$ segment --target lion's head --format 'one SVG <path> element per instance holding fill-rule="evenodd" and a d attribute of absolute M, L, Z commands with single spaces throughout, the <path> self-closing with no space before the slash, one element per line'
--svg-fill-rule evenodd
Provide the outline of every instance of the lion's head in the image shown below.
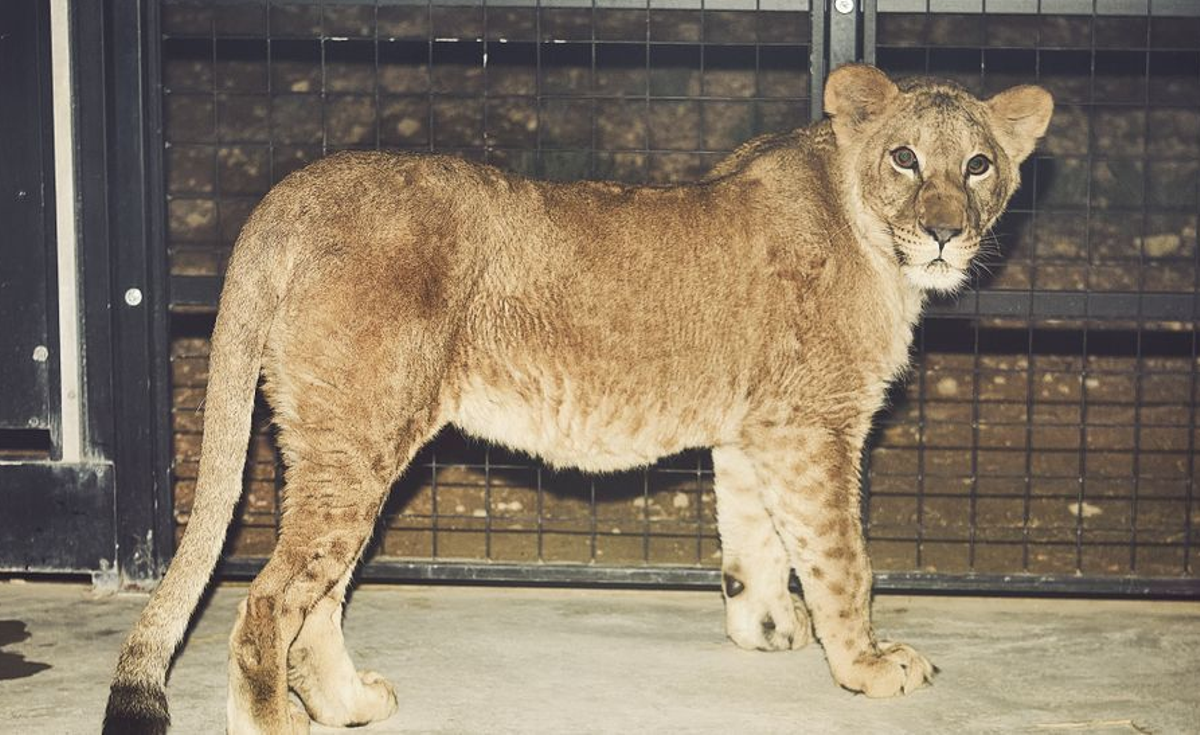
<path fill-rule="evenodd" d="M 826 81 L 824 108 L 830 113 L 858 231 L 867 240 L 888 247 L 908 279 L 919 288 L 951 293 L 966 281 L 968 269 L 981 243 L 1019 185 L 1018 165 L 1027 158 L 1046 129 L 1054 107 L 1051 95 L 1039 86 L 1018 86 L 982 101 L 952 82 L 921 78 L 895 83 L 879 70 L 866 65 L 848 65 L 835 70 Z"/>

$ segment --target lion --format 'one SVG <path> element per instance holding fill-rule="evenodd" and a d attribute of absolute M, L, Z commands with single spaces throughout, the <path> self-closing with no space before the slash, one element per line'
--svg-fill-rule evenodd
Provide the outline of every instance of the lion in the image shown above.
<path fill-rule="evenodd" d="M 604 472 L 643 466 L 687 448 L 712 447 L 727 634 L 740 647 L 772 651 L 800 648 L 817 635 L 837 685 L 873 698 L 907 694 L 932 681 L 933 664 L 908 645 L 878 641 L 870 620 L 872 574 L 860 521 L 860 454 L 889 385 L 906 371 L 914 328 L 929 292 L 953 292 L 965 283 L 982 241 L 1019 185 L 1018 165 L 1030 155 L 1052 117 L 1053 97 L 1038 86 L 1017 86 L 983 101 L 951 82 L 922 78 L 896 82 L 869 65 L 847 65 L 830 74 L 824 92 L 825 121 L 747 142 L 698 183 L 661 187 L 537 181 L 452 157 L 374 152 L 338 153 L 291 174 L 268 193 L 243 226 L 228 269 L 213 337 L 201 464 L 193 514 L 171 565 L 123 647 L 108 701 L 105 733 L 163 733 L 168 725 L 165 674 L 219 556 L 238 496 L 258 382 L 274 412 L 285 469 L 284 507 L 276 550 L 249 589 L 230 639 L 227 727 L 230 733 L 304 733 L 311 719 L 330 726 L 354 726 L 386 718 L 398 709 L 393 687 L 377 673 L 356 671 L 343 643 L 341 620 L 345 592 L 389 490 L 416 452 L 445 425 L 535 456 L 554 466 Z M 788 592 L 793 569 L 802 583 L 803 601 Z M 289 705 L 289 688 L 298 694 L 304 710 Z"/>

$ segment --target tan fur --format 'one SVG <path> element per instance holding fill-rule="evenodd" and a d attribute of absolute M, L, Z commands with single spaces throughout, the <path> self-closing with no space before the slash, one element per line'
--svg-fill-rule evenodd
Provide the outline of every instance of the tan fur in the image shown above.
<path fill-rule="evenodd" d="M 904 370 L 925 290 L 957 288 L 983 236 L 1018 185 L 1017 165 L 1044 131 L 1053 105 L 1044 90 L 1024 86 L 983 103 L 952 84 L 922 80 L 896 85 L 871 67 L 849 66 L 830 75 L 825 100 L 833 121 L 749 142 L 697 184 L 663 188 L 539 182 L 449 157 L 362 153 L 337 154 L 291 175 L 269 193 L 245 226 L 229 270 L 216 330 L 197 506 L 174 563 L 122 653 L 109 710 L 110 723 L 138 722 L 136 712 L 154 712 L 167 664 L 211 569 L 235 500 L 255 378 L 261 369 L 287 467 L 284 511 L 277 551 L 252 586 L 231 639 L 229 722 L 230 732 L 302 732 L 309 719 L 288 707 L 289 684 L 302 697 L 309 715 L 326 724 L 354 724 L 389 716 L 396 700 L 386 681 L 354 670 L 340 640 L 342 596 L 389 487 L 423 443 L 447 423 L 560 465 L 602 472 L 637 466 L 689 447 L 713 447 L 730 637 L 741 646 L 768 649 L 798 648 L 810 638 L 808 612 L 786 590 L 789 571 L 798 571 L 811 617 L 838 684 L 876 697 L 910 692 L 932 677 L 931 664 L 907 646 L 877 643 L 869 621 L 871 571 L 859 522 L 858 457 L 888 383 Z M 921 157 L 920 177 L 895 169 L 889 152 L 904 144 Z M 990 175 L 969 181 L 962 167 L 977 152 L 994 162 Z M 962 225 L 942 252 L 925 227 Z"/>

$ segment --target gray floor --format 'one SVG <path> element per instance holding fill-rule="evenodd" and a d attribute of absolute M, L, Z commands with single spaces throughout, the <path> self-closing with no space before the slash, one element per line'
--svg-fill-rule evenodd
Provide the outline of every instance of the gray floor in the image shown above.
<path fill-rule="evenodd" d="M 716 593 L 427 587 L 363 587 L 356 592 L 346 622 L 348 640 L 359 665 L 380 670 L 396 684 L 402 710 L 389 721 L 368 727 L 368 733 L 541 733 L 1004 732 L 1200 733 L 1200 604 L 912 597 L 884 596 L 875 603 L 880 634 L 915 645 L 943 669 L 934 686 L 906 698 L 878 702 L 850 694 L 833 685 L 818 645 L 793 653 L 762 654 L 737 650 L 722 637 L 721 602 Z M 146 599 L 138 595 L 98 597 L 80 586 L 0 582 L 0 632 L 7 634 L 0 658 L 0 730 L 12 733 L 96 733 L 111 671 L 122 638 Z M 227 585 L 216 593 L 175 665 L 169 692 L 176 733 L 219 733 L 223 724 L 226 639 L 242 588 Z M 29 639 L 10 643 L 18 623 L 26 624 Z"/>

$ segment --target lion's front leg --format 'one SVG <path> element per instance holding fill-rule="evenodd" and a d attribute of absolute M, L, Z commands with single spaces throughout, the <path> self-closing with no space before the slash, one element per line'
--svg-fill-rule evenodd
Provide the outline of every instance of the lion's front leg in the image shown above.
<path fill-rule="evenodd" d="M 797 429 L 761 439 L 747 452 L 764 478 L 763 501 L 799 575 L 818 638 L 824 646 L 834 679 L 844 687 L 876 698 L 907 694 L 931 681 L 934 671 L 932 664 L 908 645 L 877 642 L 870 619 L 872 573 L 860 522 L 859 465 L 862 442 L 823 429 Z"/>
<path fill-rule="evenodd" d="M 812 640 L 811 623 L 803 602 L 788 590 L 791 567 L 786 551 L 762 502 L 760 483 L 751 463 L 741 451 L 731 448 L 718 448 L 713 451 L 718 528 L 722 547 L 722 571 L 727 635 L 734 643 L 743 648 L 767 651 L 799 649 Z"/>

